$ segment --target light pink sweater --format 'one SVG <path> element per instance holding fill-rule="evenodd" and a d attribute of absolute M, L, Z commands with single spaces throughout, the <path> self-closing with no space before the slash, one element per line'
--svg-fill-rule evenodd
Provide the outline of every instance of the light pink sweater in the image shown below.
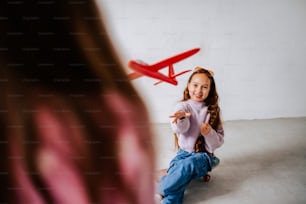
<path fill-rule="evenodd" d="M 186 100 L 188 101 L 183 101 L 178 103 L 175 107 L 175 112 L 179 111 L 183 111 L 191 113 L 191 116 L 178 121 L 176 124 L 171 122 L 171 126 L 174 132 L 177 134 L 179 147 L 184 150 L 189 152 L 193 152 L 195 143 L 198 137 L 201 133 L 200 132 L 201 125 L 205 120 L 207 116 L 207 112 L 208 108 L 203 102 L 199 102 L 191 100 Z M 216 130 L 212 129 L 207 135 L 203 135 L 205 139 L 206 143 L 205 147 L 208 152 L 213 153 L 215 149 L 221 146 L 224 142 L 224 130 L 221 124 Z"/>

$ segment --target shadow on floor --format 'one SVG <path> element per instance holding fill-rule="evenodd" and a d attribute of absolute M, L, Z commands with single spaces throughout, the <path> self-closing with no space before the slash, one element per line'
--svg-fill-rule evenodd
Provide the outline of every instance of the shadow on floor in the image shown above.
<path fill-rule="evenodd" d="M 226 198 L 230 194 L 234 203 L 240 201 L 236 198 L 242 198 L 247 195 L 258 201 L 277 201 L 282 197 L 281 203 L 305 203 L 306 199 L 305 193 L 306 191 L 306 175 L 305 171 L 306 167 L 306 146 L 305 141 L 294 146 L 265 152 L 260 152 L 250 155 L 244 155 L 234 158 L 225 158 L 220 165 L 211 173 L 212 177 L 211 181 L 207 183 L 198 181 L 192 181 L 188 187 L 185 193 L 184 203 L 208 203 L 207 201 L 222 197 Z M 251 201 L 247 203 L 259 203 L 255 201 L 251 202 Z M 220 201 L 224 203 L 223 199 L 217 199 Z M 231 196 L 236 195 L 235 198 Z"/>

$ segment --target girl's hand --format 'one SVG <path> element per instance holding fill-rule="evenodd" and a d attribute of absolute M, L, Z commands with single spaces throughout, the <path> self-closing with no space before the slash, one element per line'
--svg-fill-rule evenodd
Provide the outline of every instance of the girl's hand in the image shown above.
<path fill-rule="evenodd" d="M 179 111 L 175 113 L 174 114 L 169 116 L 170 118 L 174 118 L 175 119 L 171 122 L 176 124 L 179 119 L 182 119 L 186 117 L 190 117 L 191 115 L 191 113 L 188 113 L 183 111 Z"/>
<path fill-rule="evenodd" d="M 201 133 L 203 136 L 207 135 L 210 131 L 211 130 L 211 126 L 207 123 L 202 123 L 201 129 Z"/>

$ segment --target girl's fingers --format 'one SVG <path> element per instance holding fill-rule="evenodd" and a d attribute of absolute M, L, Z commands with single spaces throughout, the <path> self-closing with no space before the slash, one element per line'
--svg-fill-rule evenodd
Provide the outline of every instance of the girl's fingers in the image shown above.
<path fill-rule="evenodd" d="M 191 115 L 191 113 L 189 112 L 187 113 L 185 113 L 185 117 L 190 117 Z"/>
<path fill-rule="evenodd" d="M 204 135 L 206 135 L 210 132 L 211 128 L 211 126 L 207 123 L 202 123 L 202 125 L 201 130 Z"/>
<path fill-rule="evenodd" d="M 208 123 L 210 119 L 210 113 L 207 114 L 207 115 L 204 123 Z"/>
<path fill-rule="evenodd" d="M 174 114 L 169 116 L 170 118 L 174 118 L 174 121 L 172 122 L 175 122 L 179 119 L 185 117 L 190 117 L 191 115 L 191 113 L 187 113 L 183 111 L 179 111 L 175 113 Z"/>

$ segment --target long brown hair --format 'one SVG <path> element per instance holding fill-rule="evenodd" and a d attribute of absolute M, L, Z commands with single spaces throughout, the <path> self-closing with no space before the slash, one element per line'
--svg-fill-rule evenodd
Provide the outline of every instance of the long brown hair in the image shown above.
<path fill-rule="evenodd" d="M 220 111 L 219 102 L 219 96 L 217 92 L 215 81 L 214 79 L 213 72 L 210 70 L 198 66 L 196 67 L 195 67 L 194 71 L 190 76 L 188 80 L 188 82 L 185 89 L 184 88 L 183 97 L 184 98 L 180 101 L 185 101 L 190 99 L 189 91 L 188 90 L 188 85 L 191 81 L 193 76 L 197 74 L 204 74 L 209 78 L 211 83 L 210 86 L 210 90 L 207 98 L 203 101 L 208 107 L 208 113 L 210 113 L 210 118 L 209 123 L 212 127 L 212 128 L 216 130 L 217 128 L 221 123 Z M 177 149 L 178 145 L 177 136 L 175 134 L 175 146 Z"/>
<path fill-rule="evenodd" d="M 53 203 L 54 201 L 44 181 L 41 177 L 37 165 L 37 153 L 40 142 L 40 138 L 35 119 L 37 112 L 37 106 L 43 104 L 52 109 L 59 118 L 63 117 L 64 122 L 67 115 L 73 115 L 82 130 L 84 144 L 86 148 L 84 158 L 76 162 L 78 171 L 83 178 L 90 198 L 93 203 L 99 202 L 101 191 L 101 183 L 107 182 L 111 179 L 115 188 L 119 189 L 129 203 L 138 203 L 135 191 L 121 177 L 119 166 L 117 149 L 118 141 L 118 128 L 121 124 L 120 111 L 110 107 L 111 93 L 117 93 L 130 104 L 134 105 L 128 110 L 122 110 L 129 112 L 130 117 L 136 120 L 134 124 L 139 134 L 138 141 L 146 157 L 151 161 L 150 168 L 154 169 L 153 158 L 154 153 L 151 144 L 151 133 L 146 108 L 139 96 L 129 81 L 109 39 L 97 7 L 94 0 L 85 0 L 80 4 L 65 0 L 56 0 L 49 4 L 37 1 L 24 1 L 20 4 L 15 4 L 5 1 L 5 5 L 1 5 L 0 36 L 0 139 L 0 181 L 1 185 L 0 194 L 1 202 L 16 202 L 15 191 L 9 188 L 14 186 L 13 163 L 10 153 L 10 147 L 15 144 L 22 154 L 22 162 L 34 186 L 39 189 L 42 197 L 46 203 Z M 87 172 L 97 172 L 96 177 L 89 176 Z"/>

